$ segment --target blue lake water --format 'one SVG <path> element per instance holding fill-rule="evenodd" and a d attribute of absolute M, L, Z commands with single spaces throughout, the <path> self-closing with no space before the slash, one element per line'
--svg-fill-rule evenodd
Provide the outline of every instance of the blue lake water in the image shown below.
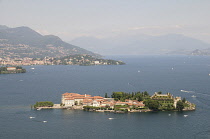
<path fill-rule="evenodd" d="M 89 138 L 94 139 L 98 138 L 111 139 L 132 139 L 137 138 L 148 139 L 152 138 L 159 139 L 178 139 L 187 139 L 191 138 L 206 139 L 210 138 L 210 57 L 204 56 L 117 56 L 112 58 L 125 61 L 128 64 L 119 66 L 74 66 L 70 65 L 56 66 L 26 66 L 27 73 L 23 74 L 14 74 L 0 75 L 0 126 L 0 139 L 34 139 L 41 138 L 48 139 L 67 138 L 78 139 Z M 176 96 L 184 97 L 191 102 L 195 103 L 197 107 L 197 111 L 179 112 L 159 112 L 137 113 L 123 114 L 105 113 L 87 112 L 76 110 L 62 110 L 58 109 L 50 110 L 31 110 L 30 105 L 38 101 L 52 101 L 55 103 L 60 103 L 61 94 L 68 92 L 73 92 L 77 93 L 104 96 L 105 92 L 111 95 L 112 91 L 122 91 L 126 92 L 139 91 L 148 91 L 151 95 L 156 91 L 169 92 Z M 114 118 L 112 121 L 107 118 Z M 191 97 L 193 95 L 197 96 L 195 98 Z M 183 116 L 188 114 L 188 118 Z M 184 89 L 185 92 L 179 91 Z M 28 117 L 36 117 L 31 119 Z M 45 123 L 42 121 L 48 121 Z"/>

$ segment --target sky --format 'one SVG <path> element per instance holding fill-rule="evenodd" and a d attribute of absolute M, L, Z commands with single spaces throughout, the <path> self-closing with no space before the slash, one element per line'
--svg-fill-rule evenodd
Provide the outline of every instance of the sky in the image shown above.
<path fill-rule="evenodd" d="M 181 34 L 201 40 L 210 43 L 210 0 L 0 0 L 0 25 L 4 25 L 11 27 L 27 26 L 44 35 L 52 34 L 58 36 L 65 41 L 70 41 L 78 37 L 89 36 L 100 38 L 104 38 L 124 34 L 143 34 L 152 35 Z"/>

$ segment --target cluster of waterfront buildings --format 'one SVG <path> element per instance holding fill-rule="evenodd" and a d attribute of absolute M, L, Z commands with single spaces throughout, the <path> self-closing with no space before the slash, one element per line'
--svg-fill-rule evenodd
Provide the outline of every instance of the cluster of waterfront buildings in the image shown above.
<path fill-rule="evenodd" d="M 0 65 L 18 65 L 16 66 L 21 65 L 46 65 L 51 64 L 53 63 L 48 60 L 49 59 L 40 60 L 42 59 L 36 60 L 35 60 L 32 58 L 27 57 L 23 58 L 9 58 L 9 57 L 4 59 L 0 58 Z"/>
<path fill-rule="evenodd" d="M 87 94 L 83 95 L 76 93 L 65 93 L 63 94 L 62 95 L 61 102 L 63 106 L 67 107 L 71 107 L 77 105 L 87 106 L 100 107 L 105 107 L 114 109 L 115 104 L 116 105 L 120 105 L 122 106 L 126 105 L 131 106 L 135 106 L 139 108 L 143 108 L 146 106 L 143 103 L 143 101 L 131 100 L 126 99 L 125 102 L 117 101 L 114 100 L 114 98 L 106 98 L 99 96 L 92 96 Z"/>
<path fill-rule="evenodd" d="M 82 55 L 74 55 L 63 57 L 57 58 L 53 57 L 37 58 L 23 57 L 25 58 L 12 58 L 8 57 L 4 58 L 0 58 L 0 65 L 5 65 L 3 66 L 10 65 L 18 65 L 16 66 L 23 65 L 118 65 L 125 64 L 121 61 L 110 60 L 102 59 L 98 59 L 93 57 L 89 55 L 84 54 Z"/>
<path fill-rule="evenodd" d="M 114 109 L 115 104 L 116 105 L 120 106 L 119 105 L 123 106 L 126 105 L 130 107 L 134 106 L 137 108 L 144 108 L 145 106 L 145 104 L 141 101 L 126 99 L 125 102 L 119 101 L 115 101 L 114 98 L 106 98 L 99 96 L 93 96 L 86 94 L 82 95 L 77 93 L 64 93 L 63 95 L 62 93 L 61 104 L 66 107 L 78 106 L 86 106 L 101 107 L 105 107 Z M 158 94 L 156 91 L 155 94 L 151 96 L 151 99 L 155 100 L 164 101 L 172 101 L 173 103 L 173 105 L 176 109 L 177 103 L 177 102 L 181 100 L 181 97 L 173 97 L 173 95 L 169 93 L 165 94 Z"/>

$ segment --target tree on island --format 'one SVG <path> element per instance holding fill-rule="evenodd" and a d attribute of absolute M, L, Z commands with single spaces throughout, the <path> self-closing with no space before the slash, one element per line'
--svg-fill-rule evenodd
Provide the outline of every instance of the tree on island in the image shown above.
<path fill-rule="evenodd" d="M 156 93 L 158 94 L 162 94 L 162 92 L 160 91 L 158 92 Z"/>
<path fill-rule="evenodd" d="M 41 107 L 52 107 L 54 105 L 53 102 L 47 101 L 43 102 L 36 102 L 36 105 L 35 103 L 34 108 Z"/>
<path fill-rule="evenodd" d="M 186 102 L 186 98 L 183 98 L 182 101 L 184 104 Z"/>
<path fill-rule="evenodd" d="M 108 94 L 106 92 L 105 94 L 105 98 L 108 98 Z"/>
<path fill-rule="evenodd" d="M 144 95 L 142 96 L 149 96 L 149 93 L 146 91 L 145 90 L 142 94 Z"/>
<path fill-rule="evenodd" d="M 182 111 L 184 108 L 184 103 L 182 101 L 178 101 L 177 103 L 177 107 L 176 107 L 178 111 Z"/>
<path fill-rule="evenodd" d="M 140 91 L 138 92 L 127 93 L 123 92 L 113 92 L 111 96 L 113 98 L 117 101 L 120 100 L 121 101 L 125 101 L 127 99 L 134 100 L 143 101 L 144 99 L 148 99 L 149 97 L 149 95 L 146 91 L 141 93 Z"/>
<path fill-rule="evenodd" d="M 159 102 L 156 100 L 149 99 L 144 101 L 145 106 L 152 110 L 157 111 L 159 110 Z"/>

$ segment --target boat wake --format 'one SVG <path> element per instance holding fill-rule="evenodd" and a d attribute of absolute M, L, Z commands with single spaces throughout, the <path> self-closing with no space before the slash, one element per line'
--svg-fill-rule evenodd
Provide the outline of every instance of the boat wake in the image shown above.
<path fill-rule="evenodd" d="M 189 93 L 196 93 L 193 91 L 181 90 L 179 91 Z"/>

